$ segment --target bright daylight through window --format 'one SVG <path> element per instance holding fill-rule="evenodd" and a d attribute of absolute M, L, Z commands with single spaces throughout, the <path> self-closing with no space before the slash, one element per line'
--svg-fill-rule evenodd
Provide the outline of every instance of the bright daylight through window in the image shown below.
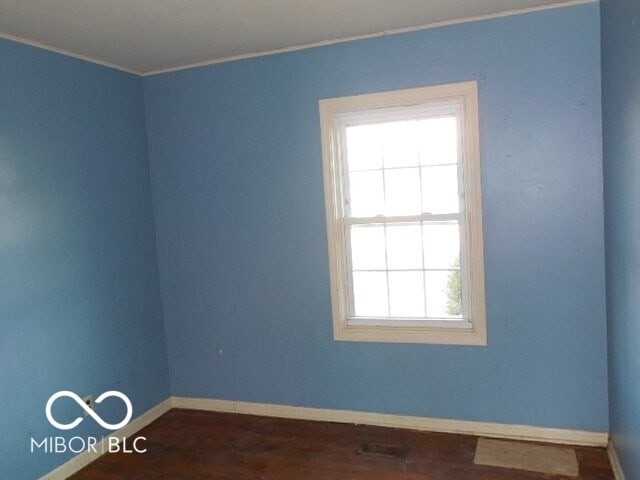
<path fill-rule="evenodd" d="M 477 87 L 475 82 L 455 84 L 324 100 L 320 102 L 333 313 L 334 337 L 339 340 L 486 345 L 480 165 L 478 132 Z"/>

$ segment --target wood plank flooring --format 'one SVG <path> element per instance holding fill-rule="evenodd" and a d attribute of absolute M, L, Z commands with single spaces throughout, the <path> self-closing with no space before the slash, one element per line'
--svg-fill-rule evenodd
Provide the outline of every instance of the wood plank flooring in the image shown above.
<path fill-rule="evenodd" d="M 502 480 L 614 480 L 605 448 L 575 447 L 581 474 L 577 477 L 550 475 L 473 464 L 477 438 L 471 436 L 420 432 L 369 426 L 307 421 L 174 409 L 164 415 L 138 433 L 147 437 L 145 454 L 107 454 L 70 478 L 77 480 L 137 479 L 206 480 Z M 409 449 L 404 459 L 359 452 L 363 443 L 399 446 Z"/>

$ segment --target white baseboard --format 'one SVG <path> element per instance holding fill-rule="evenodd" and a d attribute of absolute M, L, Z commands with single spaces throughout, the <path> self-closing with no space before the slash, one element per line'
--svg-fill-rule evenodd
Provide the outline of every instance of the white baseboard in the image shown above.
<path fill-rule="evenodd" d="M 478 436 L 518 440 L 577 445 L 606 447 L 608 440 L 608 433 L 529 426 L 459 420 L 441 419 L 355 411 L 324 409 L 294 406 L 183 397 L 171 397 L 172 408 L 179 408 L 254 415 L 295 419 L 370 425 L 445 433 L 464 434 Z"/>
<path fill-rule="evenodd" d="M 602 447 L 607 445 L 608 433 L 483 422 L 431 418 L 378 413 L 327 409 L 212 399 L 181 397 L 170 397 L 133 420 L 121 430 L 114 432 L 111 436 L 128 438 L 173 408 L 178 408 L 294 419 L 369 425 L 444 433 L 463 434 L 487 437 L 541 442 Z M 63 480 L 77 472 L 97 459 L 106 451 L 107 436 L 96 447 L 97 452 L 83 452 L 44 476 L 40 480 Z M 609 444 L 609 456 L 617 480 L 625 480 L 615 449 Z"/>
<path fill-rule="evenodd" d="M 63 480 L 74 474 L 100 457 L 107 449 L 108 437 L 128 438 L 161 416 L 172 408 L 172 399 L 168 398 L 139 416 L 124 427 L 105 438 L 95 446 L 96 452 L 91 452 L 87 451 L 79 454 L 49 473 L 40 478 L 42 480 Z"/>
<path fill-rule="evenodd" d="M 616 480 L 625 480 L 625 476 L 616 450 L 612 441 L 610 441 L 607 450 L 612 469 Z"/>

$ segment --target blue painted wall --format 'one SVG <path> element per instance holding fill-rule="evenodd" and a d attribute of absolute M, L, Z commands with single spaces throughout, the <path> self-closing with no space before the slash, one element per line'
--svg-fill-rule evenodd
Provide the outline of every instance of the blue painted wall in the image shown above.
<path fill-rule="evenodd" d="M 629 0 L 606 0 L 601 3 L 602 43 L 605 211 L 606 215 L 607 301 L 609 336 L 609 376 L 610 422 L 612 438 L 628 479 L 640 479 L 640 233 L 639 196 L 640 174 L 640 2 Z"/>
<path fill-rule="evenodd" d="M 141 81 L 139 77 L 0 39 L 0 192 L 0 363 L 2 367 L 0 375 L 0 477 L 19 480 L 36 478 L 70 458 L 70 454 L 29 454 L 29 439 L 62 434 L 47 424 L 44 405 L 51 394 L 62 389 L 95 396 L 114 388 L 130 395 L 136 416 L 168 397 L 169 389 L 157 273 Z M 89 419 L 72 432 L 76 435 L 100 435 L 106 432 Z M 74 419 L 73 404 L 60 400 L 56 405 L 59 421 Z M 112 423 L 122 419 L 121 405 L 114 401 L 101 410 Z"/>
<path fill-rule="evenodd" d="M 160 271 L 172 394 L 180 395 L 604 431 L 608 430 L 602 178 L 599 5 L 585 5 L 360 41 L 146 77 L 144 88 Z M 488 348 L 336 342 L 332 340 L 318 101 L 323 98 L 475 79 L 479 81 L 489 343 Z"/>

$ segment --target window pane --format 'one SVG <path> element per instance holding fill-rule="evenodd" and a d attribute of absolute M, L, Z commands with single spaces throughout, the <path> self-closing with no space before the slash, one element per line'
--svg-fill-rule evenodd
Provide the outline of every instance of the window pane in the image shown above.
<path fill-rule="evenodd" d="M 384 195 L 382 176 L 382 171 L 373 171 L 369 172 L 358 172 L 349 174 L 350 192 L 350 208 L 351 216 L 359 217 L 374 216 L 383 213 Z"/>
<path fill-rule="evenodd" d="M 352 268 L 356 270 L 386 269 L 384 227 L 380 225 L 352 225 L 351 231 Z"/>
<path fill-rule="evenodd" d="M 424 223 L 423 231 L 425 267 L 433 269 L 440 269 L 459 268 L 460 242 L 458 222 L 435 222 L 433 223 Z"/>
<path fill-rule="evenodd" d="M 382 149 L 380 127 L 379 123 L 371 125 L 363 125 L 348 127 L 346 129 L 348 165 L 349 171 L 357 170 L 381 168 L 382 164 Z"/>
<path fill-rule="evenodd" d="M 419 162 L 418 125 L 418 121 L 413 120 L 411 121 L 402 121 L 386 123 L 381 125 L 381 130 L 383 141 L 384 168 L 412 166 L 417 166 Z"/>
<path fill-rule="evenodd" d="M 458 157 L 458 152 L 457 121 L 455 117 L 443 117 L 439 118 L 426 119 L 419 122 L 420 154 L 420 164 L 427 165 L 457 163 Z"/>
<path fill-rule="evenodd" d="M 410 272 L 389 272 L 390 315 L 396 317 L 424 317 L 425 312 L 424 301 L 423 271 L 412 271 Z"/>
<path fill-rule="evenodd" d="M 355 316 L 366 316 L 381 317 L 388 316 L 388 303 L 387 282 L 386 273 L 382 272 L 353 272 L 354 292 L 354 300 Z"/>
<path fill-rule="evenodd" d="M 425 272 L 426 285 L 425 285 L 427 309 L 427 316 L 436 318 L 451 317 L 460 317 L 462 305 L 462 293 L 461 275 L 459 270 L 453 270 L 449 271 L 429 271 Z"/>
<path fill-rule="evenodd" d="M 421 213 L 420 185 L 419 168 L 406 168 L 408 169 L 387 170 L 385 172 L 386 215 L 412 215 Z"/>
<path fill-rule="evenodd" d="M 387 256 L 389 269 L 423 269 L 422 250 L 422 238 L 420 224 L 415 224 L 393 225 L 387 226 Z"/>
<path fill-rule="evenodd" d="M 440 167 L 422 167 L 422 187 L 423 191 L 422 206 L 423 212 L 434 213 L 459 213 L 460 205 L 458 190 L 457 165 Z"/>

